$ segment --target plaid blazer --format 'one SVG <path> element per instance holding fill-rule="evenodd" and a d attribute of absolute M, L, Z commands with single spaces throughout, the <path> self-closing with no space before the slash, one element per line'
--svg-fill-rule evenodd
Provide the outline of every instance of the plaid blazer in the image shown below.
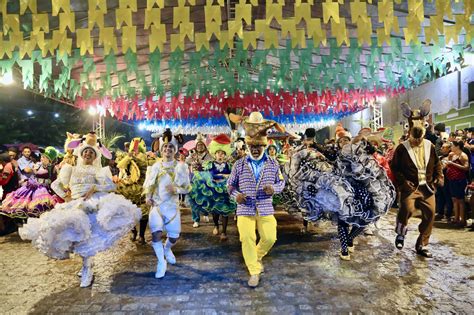
<path fill-rule="evenodd" d="M 237 216 L 257 216 L 255 215 L 265 216 L 274 214 L 274 209 L 272 204 L 273 196 L 265 193 L 262 188 L 270 184 L 274 189 L 275 194 L 279 193 L 283 190 L 285 183 L 281 175 L 278 163 L 272 159 L 268 158 L 264 163 L 258 183 L 257 183 L 251 167 L 248 163 L 247 156 L 238 160 L 233 166 L 231 174 L 227 182 L 228 193 L 235 199 L 238 194 L 242 193 L 247 196 L 247 203 L 237 205 Z"/>

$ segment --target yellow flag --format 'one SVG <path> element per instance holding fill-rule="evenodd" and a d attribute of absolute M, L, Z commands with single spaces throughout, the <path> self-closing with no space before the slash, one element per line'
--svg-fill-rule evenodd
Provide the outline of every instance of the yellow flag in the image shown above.
<path fill-rule="evenodd" d="M 303 19 L 307 22 L 311 20 L 311 5 L 308 3 L 301 3 L 299 4 L 295 3 L 294 7 L 295 17 L 295 21 L 297 24 Z"/>
<path fill-rule="evenodd" d="M 19 33 L 18 32 L 20 31 L 19 16 L 18 14 L 5 14 L 7 15 L 3 15 L 3 33 L 8 33 L 9 28 L 11 31 Z"/>
<path fill-rule="evenodd" d="M 328 23 L 331 17 L 332 17 L 336 24 L 340 24 L 339 11 L 339 4 L 335 2 L 325 2 L 322 4 L 323 8 L 323 21 L 324 23 Z"/>
<path fill-rule="evenodd" d="M 264 20 L 255 20 L 255 30 L 257 34 L 257 36 L 263 35 L 267 30 L 269 27 L 266 23 L 266 21 Z"/>
<path fill-rule="evenodd" d="M 93 55 L 93 40 L 91 36 L 90 35 L 90 31 L 87 27 L 86 29 L 77 29 L 76 32 L 76 46 L 80 48 L 80 55 L 84 55 L 88 52 Z"/>
<path fill-rule="evenodd" d="M 264 45 L 265 49 L 271 49 L 272 47 L 277 48 L 279 47 L 279 41 L 278 32 L 275 30 L 269 28 L 264 34 Z"/>
<path fill-rule="evenodd" d="M 190 20 L 190 7 L 179 6 L 173 8 L 173 28 L 177 28 L 179 25 L 179 23 L 188 23 Z"/>
<path fill-rule="evenodd" d="M 69 28 L 71 32 L 75 32 L 75 13 L 73 12 L 61 12 L 63 13 L 59 13 L 59 29 L 62 33 L 63 32 L 67 29 L 65 28 Z"/>
<path fill-rule="evenodd" d="M 136 53 L 136 26 L 128 26 L 122 28 L 122 53 L 126 53 L 129 48 L 132 52 Z"/>
<path fill-rule="evenodd" d="M 252 13 L 251 15 L 252 9 L 251 11 L 252 7 L 250 4 L 240 3 L 235 6 L 235 21 L 237 21 L 241 22 L 242 18 L 248 25 L 252 23 L 251 19 Z"/>
<path fill-rule="evenodd" d="M 461 33 L 463 28 L 466 32 L 467 33 L 469 32 L 470 28 L 470 21 L 469 17 L 468 17 L 463 14 L 459 15 L 455 15 L 456 29 L 457 33 Z"/>
<path fill-rule="evenodd" d="M 33 37 L 29 40 L 24 40 L 22 44 L 19 48 L 19 55 L 20 59 L 23 59 L 27 54 L 30 58 L 32 55 L 32 53 L 36 46 L 36 41 L 34 37 Z"/>
<path fill-rule="evenodd" d="M 220 25 L 216 22 L 211 22 L 210 24 L 206 24 L 206 34 L 209 41 L 214 33 L 219 40 L 221 36 Z"/>
<path fill-rule="evenodd" d="M 232 36 L 230 36 L 228 31 L 225 31 L 221 30 L 221 37 L 219 41 L 220 47 L 222 50 L 227 44 L 228 48 L 233 48 L 234 46 L 233 34 Z"/>
<path fill-rule="evenodd" d="M 377 45 L 379 46 L 383 46 L 384 42 L 385 43 L 391 46 L 390 35 L 385 32 L 385 28 L 377 28 L 376 33 L 377 31 Z"/>
<path fill-rule="evenodd" d="M 435 4 L 436 6 L 436 11 L 437 15 L 444 17 L 445 16 L 450 19 L 453 19 L 452 14 L 451 4 L 450 1 L 442 0 L 436 0 Z M 467 3 L 471 1 L 465 1 L 464 3 L 465 7 Z"/>
<path fill-rule="evenodd" d="M 292 48 L 294 48 L 298 46 L 303 49 L 307 47 L 306 43 L 305 30 L 303 29 L 297 29 L 296 32 L 295 36 L 291 39 L 292 44 Z"/>
<path fill-rule="evenodd" d="M 251 5 L 254 6 L 258 6 L 258 0 L 250 0 Z"/>
<path fill-rule="evenodd" d="M 131 26 L 132 24 L 132 11 L 128 8 L 119 8 L 115 10 L 116 18 L 116 29 L 120 29 L 122 25 L 122 23 L 126 24 L 127 26 Z"/>
<path fill-rule="evenodd" d="M 153 8 L 149 10 L 146 10 L 145 12 L 145 16 L 144 29 L 148 29 L 150 26 L 151 25 L 156 25 L 161 24 L 161 9 L 159 8 Z"/>
<path fill-rule="evenodd" d="M 346 25 L 345 18 L 340 18 L 340 23 L 336 23 L 335 19 L 331 19 L 331 28 L 332 36 L 336 37 L 337 45 L 340 46 L 345 42 L 347 46 L 349 43 L 349 38 L 348 40 Z"/>
<path fill-rule="evenodd" d="M 100 29 L 104 28 L 104 13 L 100 10 L 89 10 L 88 13 L 88 24 L 90 29 L 92 29 L 96 23 L 99 28 Z"/>
<path fill-rule="evenodd" d="M 190 41 L 194 41 L 194 23 L 190 22 L 186 22 L 188 23 L 181 23 L 179 27 L 180 29 L 180 40 L 183 41 L 184 41 L 187 36 Z"/>
<path fill-rule="evenodd" d="M 157 25 L 153 25 L 151 28 L 151 32 L 149 36 L 149 48 L 150 52 L 154 52 L 157 47 L 160 51 L 163 51 L 163 46 L 167 39 L 166 36 L 167 36 L 166 31 L 165 25 L 161 24 Z"/>
<path fill-rule="evenodd" d="M 24 39 L 23 32 L 17 31 L 13 31 L 9 33 L 10 39 L 10 43 L 12 46 L 13 47 L 21 47 L 23 44 Z"/>
<path fill-rule="evenodd" d="M 99 35 L 99 44 L 103 45 L 103 54 L 105 55 L 109 54 L 111 51 L 111 49 L 114 53 L 118 53 L 117 40 L 117 39 L 114 32 L 114 27 L 102 27 L 104 28 L 100 28 Z"/>
<path fill-rule="evenodd" d="M 314 18 L 307 22 L 307 28 L 308 37 L 310 38 L 312 37 L 314 42 L 314 46 L 317 47 L 321 44 L 320 43 L 326 46 L 327 42 L 326 31 L 322 29 L 321 22 L 322 21 L 318 18 Z"/>
<path fill-rule="evenodd" d="M 137 12 L 137 0 L 119 0 L 119 8 L 130 8 L 132 12 Z"/>
<path fill-rule="evenodd" d="M 242 39 L 243 37 L 243 26 L 241 20 L 234 20 L 236 21 L 229 20 L 228 23 L 228 28 L 229 36 L 234 36 L 234 34 L 237 34 L 238 37 Z"/>
<path fill-rule="evenodd" d="M 350 7 L 351 13 L 352 23 L 355 23 L 361 19 L 365 22 L 368 20 L 367 13 L 367 4 L 364 2 L 360 2 L 359 0 L 355 0 L 355 1 L 350 3 Z"/>
<path fill-rule="evenodd" d="M 391 19 L 392 21 L 394 15 L 393 2 L 392 0 L 384 0 L 379 2 L 378 3 L 378 18 L 379 22 L 384 23 L 388 20 L 391 25 Z"/>
<path fill-rule="evenodd" d="M 170 45 L 171 51 L 175 51 L 178 47 L 182 50 L 184 51 L 185 47 L 185 45 L 184 41 L 181 41 L 180 38 L 180 34 L 171 34 L 171 38 Z M 196 33 L 195 35 L 197 35 Z"/>
<path fill-rule="evenodd" d="M 49 19 L 48 14 L 32 14 L 32 33 L 35 35 L 39 33 L 42 30 L 47 33 L 49 33 Z"/>
<path fill-rule="evenodd" d="M 41 31 L 36 34 L 35 33 L 36 43 L 38 47 L 42 52 L 42 56 L 45 57 L 47 53 L 47 49 L 45 48 L 46 44 L 46 42 L 44 38 L 44 31 Z"/>
<path fill-rule="evenodd" d="M 426 44 L 430 44 L 433 41 L 437 42 L 438 37 L 437 30 L 432 26 L 425 26 L 424 28 L 425 40 Z"/>
<path fill-rule="evenodd" d="M 9 40 L 3 40 L 3 36 L 0 36 L 0 58 L 3 58 L 5 55 L 9 58 L 13 57 L 12 56 L 12 52 L 14 48 L 11 44 Z"/>
<path fill-rule="evenodd" d="M 53 33 L 53 39 L 51 44 L 50 42 L 50 50 L 51 54 L 54 54 L 54 48 L 57 47 L 57 49 L 60 55 L 62 55 L 66 54 L 70 55 L 72 50 L 72 39 L 67 37 L 67 33 L 54 30 Z M 77 39 L 77 30 L 76 32 L 76 41 Z M 89 35 L 89 37 L 92 42 L 92 37 L 91 39 Z"/>
<path fill-rule="evenodd" d="M 147 9 L 145 10 L 151 10 L 155 4 L 160 8 L 164 8 L 165 4 L 164 5 L 164 0 L 147 0 Z"/>
<path fill-rule="evenodd" d="M 430 25 L 432 29 L 442 34 L 444 34 L 444 25 L 443 16 L 441 15 L 436 15 L 434 16 L 430 16 Z"/>
<path fill-rule="evenodd" d="M 398 17 L 396 16 L 394 16 L 392 22 L 392 29 L 394 33 L 399 34 L 400 34 L 400 29 L 398 21 Z"/>
<path fill-rule="evenodd" d="M 420 23 L 421 22 L 424 20 L 424 7 L 423 0 L 408 0 L 408 7 L 409 15 L 411 15 L 416 16 Z"/>
<path fill-rule="evenodd" d="M 403 28 L 403 30 L 405 38 L 405 42 L 408 46 L 412 41 L 416 44 L 420 43 L 419 42 L 419 40 L 417 36 L 418 33 L 412 28 Z"/>
<path fill-rule="evenodd" d="M 221 14 L 221 7 L 216 5 L 206 5 L 204 9 L 205 13 L 205 21 L 206 27 L 210 23 L 215 22 L 219 25 L 223 24 L 222 23 Z"/>
<path fill-rule="evenodd" d="M 419 21 L 418 17 L 417 17 L 413 15 L 408 15 L 406 19 L 407 21 L 407 28 L 410 29 L 412 34 L 416 36 L 420 33 L 421 29 L 420 21 Z"/>
<path fill-rule="evenodd" d="M 357 22 L 357 27 L 358 41 L 359 45 L 363 45 L 364 42 L 368 44 L 369 45 L 371 44 L 372 26 L 371 19 L 369 19 L 365 21 L 363 19 L 359 19 Z"/>
<path fill-rule="evenodd" d="M 271 22 L 274 17 L 279 23 L 280 23 L 282 19 L 282 5 L 278 4 L 268 3 L 266 5 L 266 22 L 268 26 Z"/>
<path fill-rule="evenodd" d="M 282 38 L 286 38 L 288 36 L 288 32 L 290 37 L 291 38 L 295 38 L 297 37 L 296 30 L 296 25 L 295 20 L 294 18 L 291 18 L 287 19 L 283 19 L 281 22 L 281 36 Z"/>
<path fill-rule="evenodd" d="M 32 13 L 35 14 L 37 13 L 37 4 L 36 0 L 20 0 L 20 15 L 23 15 L 26 11 L 27 8 L 29 8 Z"/>
<path fill-rule="evenodd" d="M 459 43 L 458 42 L 458 35 L 457 30 L 455 25 L 445 25 L 445 41 L 446 45 L 450 44 L 451 40 L 455 44 Z"/>
<path fill-rule="evenodd" d="M 468 17 L 472 16 L 474 4 L 472 1 L 464 1 L 464 14 Z"/>
<path fill-rule="evenodd" d="M 257 32 L 255 31 L 245 31 L 243 34 L 243 48 L 247 50 L 250 45 L 255 49 L 257 48 L 256 40 L 258 36 Z"/>
<path fill-rule="evenodd" d="M 196 51 L 200 51 L 203 47 L 207 49 L 208 50 L 210 49 L 209 44 L 209 42 L 205 33 L 195 33 L 195 41 Z"/>
<path fill-rule="evenodd" d="M 7 0 L 0 0 L 0 11 L 4 17 L 7 13 Z M 9 42 L 5 42 L 7 46 L 8 44 L 9 46 Z M 3 42 L 1 41 L 0 41 L 1 44 Z"/>
<path fill-rule="evenodd" d="M 106 1 L 108 0 L 88 0 L 88 7 L 89 11 L 93 10 L 96 11 L 97 9 L 101 12 L 105 14 L 107 13 L 107 6 Z"/>
<path fill-rule="evenodd" d="M 53 16 L 57 16 L 58 15 L 60 10 L 62 9 L 64 13 L 65 12 L 70 12 L 70 1 L 68 0 L 51 0 L 52 8 L 52 14 Z"/>

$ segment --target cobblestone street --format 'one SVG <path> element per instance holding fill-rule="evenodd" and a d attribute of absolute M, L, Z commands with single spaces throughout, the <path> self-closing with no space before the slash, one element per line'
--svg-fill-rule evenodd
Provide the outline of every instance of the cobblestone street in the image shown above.
<path fill-rule="evenodd" d="M 95 280 L 91 288 L 81 289 L 76 274 L 82 264 L 79 257 L 64 261 L 49 260 L 33 248 L 30 243 L 21 241 L 17 233 L 0 238 L 0 313 L 12 314 L 79 313 L 151 313 L 195 314 L 238 313 L 261 314 L 271 313 L 290 314 L 297 313 L 360 312 L 364 313 L 427 312 L 441 313 L 450 312 L 472 314 L 474 303 L 474 264 L 473 233 L 458 229 L 449 229 L 441 223 L 436 223 L 431 248 L 435 259 L 427 260 L 415 256 L 414 248 L 418 219 L 411 219 L 409 236 L 404 250 L 398 251 L 393 244 L 394 211 L 383 218 L 374 236 L 360 236 L 352 261 L 341 261 L 338 256 L 339 245 L 335 226 L 325 223 L 312 227 L 310 236 L 299 233 L 301 222 L 285 213 L 278 213 L 278 240 L 269 256 L 264 259 L 265 269 L 259 288 L 251 289 L 246 286 L 248 276 L 243 262 L 235 223 L 231 220 L 228 242 L 222 244 L 217 236 L 212 236 L 212 223 L 205 223 L 197 229 L 193 228 L 189 212 L 183 211 L 183 237 L 174 249 L 178 264 L 169 267 L 165 278 L 160 280 L 154 278 L 156 259 L 150 246 L 139 246 L 124 238 L 115 248 L 97 256 L 95 260 Z"/>

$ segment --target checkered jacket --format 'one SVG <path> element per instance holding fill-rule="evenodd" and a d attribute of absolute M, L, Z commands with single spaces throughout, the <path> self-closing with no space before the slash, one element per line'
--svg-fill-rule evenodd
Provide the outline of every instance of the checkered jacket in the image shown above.
<path fill-rule="evenodd" d="M 267 195 L 262 189 L 267 185 L 271 185 L 274 189 L 275 194 L 279 193 L 283 190 L 285 183 L 281 175 L 278 163 L 272 159 L 268 158 L 265 162 L 258 183 L 257 183 L 251 167 L 248 163 L 247 156 L 238 160 L 233 166 L 231 174 L 227 182 L 228 193 L 235 199 L 238 194 L 242 193 L 247 196 L 247 203 L 237 205 L 237 216 L 257 216 L 255 215 L 265 216 L 274 214 L 274 209 L 272 203 L 272 195 Z"/>

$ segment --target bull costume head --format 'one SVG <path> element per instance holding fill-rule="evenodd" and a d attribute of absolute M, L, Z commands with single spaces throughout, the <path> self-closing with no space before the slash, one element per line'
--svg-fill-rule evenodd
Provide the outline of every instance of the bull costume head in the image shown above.
<path fill-rule="evenodd" d="M 413 129 L 417 129 L 415 134 L 422 134 L 421 137 L 425 137 L 424 136 L 429 125 L 426 119 L 430 112 L 431 108 L 431 100 L 427 99 L 423 101 L 423 102 L 420 108 L 413 111 L 408 104 L 404 102 L 400 105 L 401 107 L 403 116 L 407 119 L 407 124 L 405 124 L 405 130 L 406 128 L 409 135 Z"/>

